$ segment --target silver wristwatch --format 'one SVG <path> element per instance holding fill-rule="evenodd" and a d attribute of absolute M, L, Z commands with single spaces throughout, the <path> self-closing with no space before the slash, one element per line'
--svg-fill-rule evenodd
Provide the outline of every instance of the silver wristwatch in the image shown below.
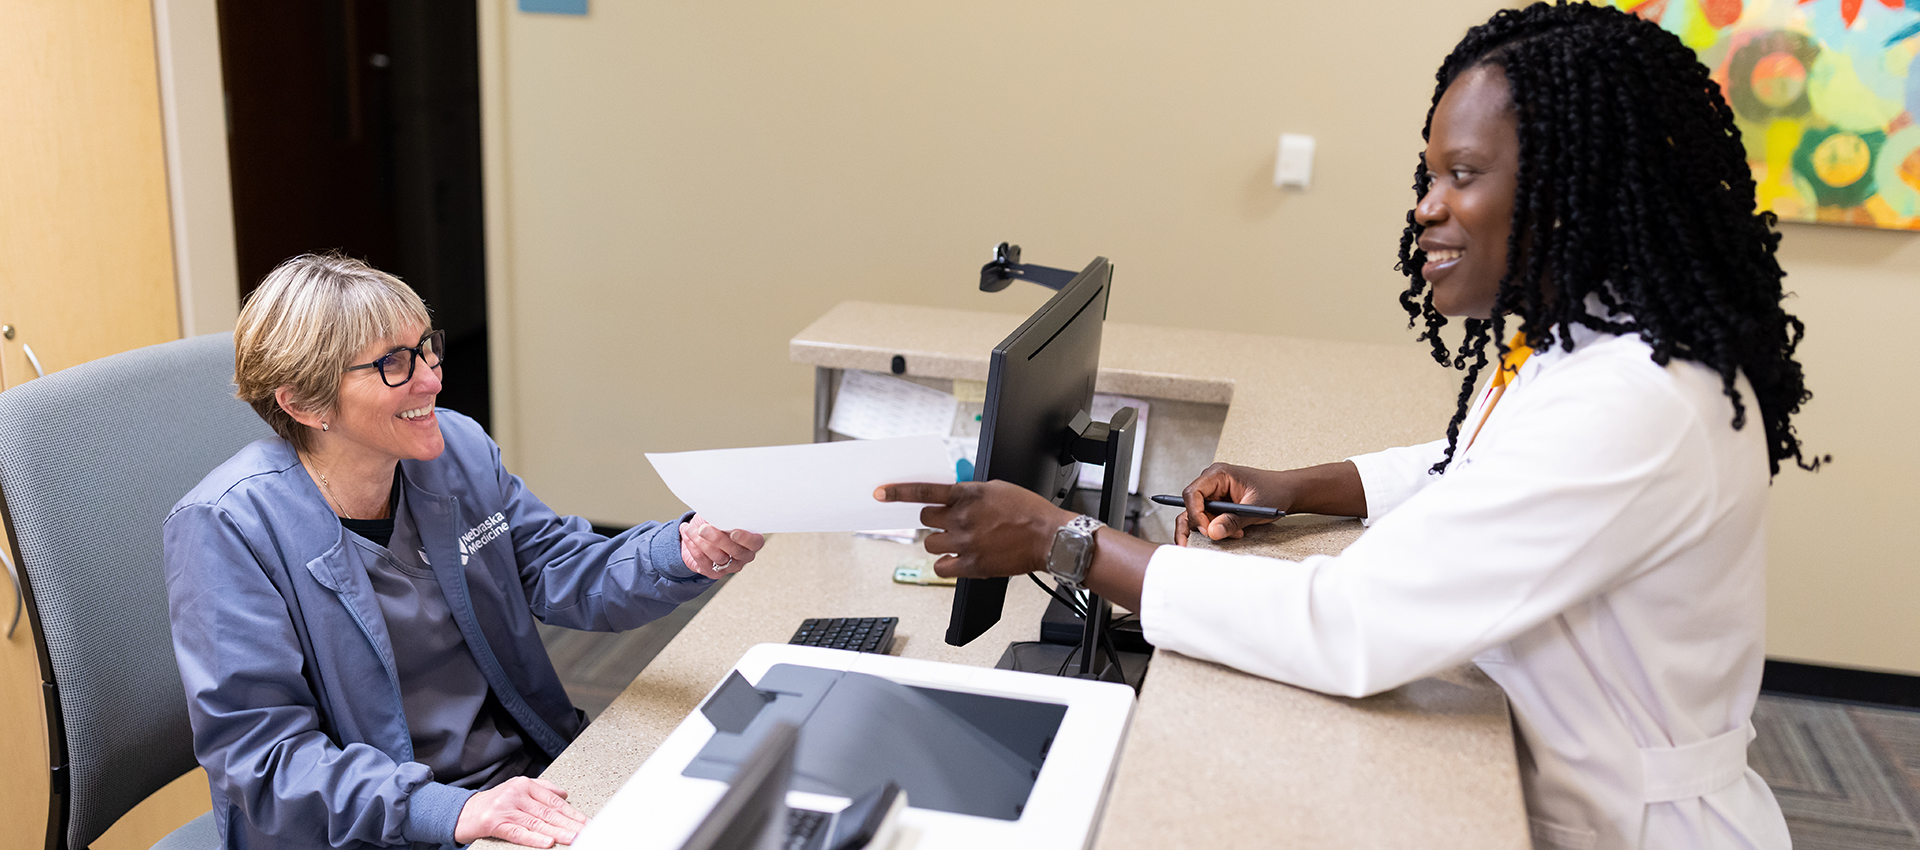
<path fill-rule="evenodd" d="M 1047 569 L 1063 587 L 1077 590 L 1082 589 L 1093 558 L 1095 546 L 1095 532 L 1105 524 L 1089 516 L 1079 514 L 1069 521 L 1056 532 L 1046 562 Z"/>

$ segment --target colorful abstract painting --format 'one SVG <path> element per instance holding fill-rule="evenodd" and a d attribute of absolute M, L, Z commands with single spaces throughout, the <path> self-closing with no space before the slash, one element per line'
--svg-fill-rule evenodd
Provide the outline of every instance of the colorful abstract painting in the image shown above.
<path fill-rule="evenodd" d="M 1615 5 L 1661 24 L 1695 50 L 1729 99 L 1745 141 L 1761 208 L 1771 209 L 1782 219 L 1920 231 L 1920 82 L 1920 0 L 1613 0 Z"/>

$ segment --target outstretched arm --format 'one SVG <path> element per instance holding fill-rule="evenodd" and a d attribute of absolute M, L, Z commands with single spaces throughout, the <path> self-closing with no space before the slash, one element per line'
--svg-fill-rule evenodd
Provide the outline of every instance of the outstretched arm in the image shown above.
<path fill-rule="evenodd" d="M 874 492 L 879 501 L 930 503 L 921 513 L 922 523 L 939 530 L 927 537 L 927 552 L 942 555 L 934 570 L 944 577 L 988 578 L 1044 570 L 1055 533 L 1075 515 L 1022 488 L 1003 482 L 965 482 L 951 485 L 918 483 L 885 485 Z M 1345 461 L 1291 471 L 1271 471 L 1220 464 L 1212 465 L 1183 492 L 1189 509 L 1176 524 L 1177 541 L 1184 545 L 1190 527 L 1203 528 L 1212 540 L 1243 537 L 1247 526 L 1264 521 L 1235 515 L 1209 515 L 1203 510 L 1206 500 L 1223 500 L 1277 507 L 1283 510 L 1356 516 L 1365 515 L 1365 498 L 1357 468 Z M 1138 611 L 1147 568 L 1157 545 L 1106 527 L 1096 534 L 1095 554 L 1086 579 L 1088 589 L 1127 609 Z"/>
<path fill-rule="evenodd" d="M 931 503 L 921 512 L 921 522 L 938 530 L 925 539 L 927 552 L 944 556 L 935 565 L 935 572 L 944 577 L 989 578 L 1044 570 L 1055 533 L 1077 514 L 1057 507 L 1036 494 L 1003 481 L 944 484 L 913 483 L 885 485 L 874 492 L 879 501 Z M 1103 528 L 1096 535 L 1095 557 L 1087 577 L 1088 588 L 1118 605 L 1137 611 L 1146 566 L 1156 546 L 1115 529 Z"/>

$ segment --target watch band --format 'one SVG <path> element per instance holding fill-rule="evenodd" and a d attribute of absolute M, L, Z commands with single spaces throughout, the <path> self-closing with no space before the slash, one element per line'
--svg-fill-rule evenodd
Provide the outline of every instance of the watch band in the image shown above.
<path fill-rule="evenodd" d="M 1067 523 L 1065 527 L 1073 528 L 1083 533 L 1091 535 L 1099 528 L 1106 527 L 1104 523 L 1090 516 L 1082 514 L 1074 517 Z"/>

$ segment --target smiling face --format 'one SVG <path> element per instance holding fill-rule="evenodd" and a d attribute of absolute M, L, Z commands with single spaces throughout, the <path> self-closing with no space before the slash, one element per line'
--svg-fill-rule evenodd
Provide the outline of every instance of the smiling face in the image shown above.
<path fill-rule="evenodd" d="M 1500 280 L 1506 271 L 1519 160 L 1518 127 L 1505 74 L 1498 66 L 1483 65 L 1458 76 L 1444 93 L 1433 115 L 1425 158 L 1430 188 L 1415 208 L 1416 221 L 1424 228 L 1417 242 L 1425 257 L 1421 275 L 1432 287 L 1433 305 L 1443 315 L 1484 319 L 1491 318 Z"/>
<path fill-rule="evenodd" d="M 361 460 L 390 464 L 402 459 L 431 460 L 441 455 L 445 445 L 434 410 L 435 399 L 442 386 L 440 370 L 417 362 L 411 380 L 399 387 L 387 387 L 376 368 L 350 371 L 343 375 L 337 401 L 328 422 L 327 442 L 331 449 L 358 455 Z M 396 338 L 377 341 L 362 349 L 352 365 L 371 362 L 394 351 L 417 345 L 425 330 L 416 326 L 403 329 Z"/>

